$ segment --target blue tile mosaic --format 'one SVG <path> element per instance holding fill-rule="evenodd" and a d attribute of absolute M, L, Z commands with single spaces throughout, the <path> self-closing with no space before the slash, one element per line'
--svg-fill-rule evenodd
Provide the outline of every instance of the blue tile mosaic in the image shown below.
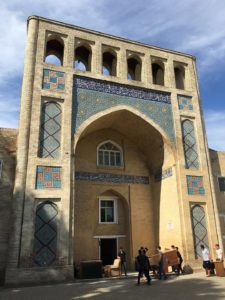
<path fill-rule="evenodd" d="M 47 69 L 44 69 L 43 72 L 43 77 L 42 88 L 45 89 L 55 90 L 62 91 L 65 89 L 65 81 L 64 72 L 55 71 Z"/>
<path fill-rule="evenodd" d="M 179 111 L 180 110 L 190 110 L 192 111 L 193 109 L 192 98 L 191 96 L 187 96 L 179 95 L 177 96 L 178 102 Z"/>
<path fill-rule="evenodd" d="M 119 105 L 126 105 L 138 110 L 152 120 L 163 129 L 173 143 L 175 143 L 172 110 L 170 103 L 170 95 L 162 92 L 155 91 L 144 89 L 140 89 L 98 80 L 88 79 L 88 78 L 76 76 L 74 80 L 73 101 L 73 117 L 74 123 L 72 133 L 87 119 L 93 115 L 106 109 Z"/>
<path fill-rule="evenodd" d="M 79 172 L 75 172 L 75 180 L 80 181 L 93 181 L 108 182 L 124 184 L 124 183 L 137 184 L 149 184 L 149 177 L 147 176 L 124 175 L 119 174 L 103 173 L 80 172 Z"/>
<path fill-rule="evenodd" d="M 172 168 L 167 168 L 169 169 L 164 170 L 160 173 L 155 175 L 155 181 L 157 182 L 165 179 L 172 176 L 173 175 L 172 170 Z"/>
<path fill-rule="evenodd" d="M 169 93 L 161 92 L 153 90 L 143 88 L 133 87 L 128 86 L 110 82 L 97 80 L 84 77 L 75 77 L 74 80 L 74 87 L 78 88 L 91 90 L 101 92 L 117 95 L 147 100 L 166 103 L 169 104 L 171 103 L 171 98 Z"/>
<path fill-rule="evenodd" d="M 57 167 L 41 166 L 37 166 L 36 175 L 36 189 L 40 189 L 57 188 L 61 188 L 61 167 Z"/>
<path fill-rule="evenodd" d="M 203 184 L 203 177 L 201 176 L 192 176 L 188 175 L 186 176 L 187 184 L 188 194 L 191 195 L 203 195 L 205 194 L 205 190 Z"/>

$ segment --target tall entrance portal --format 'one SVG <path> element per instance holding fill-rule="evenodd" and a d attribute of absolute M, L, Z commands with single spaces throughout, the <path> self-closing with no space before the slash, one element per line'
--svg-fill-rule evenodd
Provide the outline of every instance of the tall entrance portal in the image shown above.
<path fill-rule="evenodd" d="M 177 200 L 176 177 L 173 172 L 174 158 L 172 147 L 165 140 L 162 135 L 152 124 L 136 114 L 134 110 L 116 107 L 113 112 L 105 112 L 104 116 L 97 116 L 82 132 L 77 141 L 75 149 L 75 189 L 74 226 L 75 230 L 74 243 L 74 256 L 76 263 L 83 259 L 96 259 L 100 257 L 107 264 L 116 258 L 118 247 L 122 246 L 127 254 L 129 267 L 133 268 L 138 249 L 142 246 L 149 248 L 150 253 L 155 253 L 158 243 L 180 243 L 181 236 L 177 235 L 175 239 L 171 231 L 166 230 L 167 223 L 174 223 L 173 218 L 174 213 L 179 215 Z M 163 206 L 167 200 L 167 191 L 170 187 L 173 182 L 174 188 L 169 191 L 173 195 L 170 205 L 174 212 L 167 216 L 168 209 Z M 100 255 L 97 236 L 102 236 L 106 237 L 100 240 Z M 110 236 L 121 236 L 118 240 L 118 246 L 116 240 Z"/>

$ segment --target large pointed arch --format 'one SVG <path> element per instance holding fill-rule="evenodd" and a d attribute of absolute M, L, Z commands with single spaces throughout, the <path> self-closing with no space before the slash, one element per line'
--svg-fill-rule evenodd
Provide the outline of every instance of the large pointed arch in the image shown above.
<path fill-rule="evenodd" d="M 127 111 L 139 117 L 155 129 L 162 137 L 164 144 L 167 144 L 172 151 L 174 156 L 176 155 L 175 148 L 172 142 L 169 137 L 163 129 L 150 118 L 143 113 L 136 109 L 130 106 L 126 105 L 117 105 L 110 108 L 104 110 L 93 115 L 84 121 L 76 130 L 74 137 L 74 151 L 75 151 L 77 143 L 82 135 L 89 126 L 97 120 L 104 116 L 109 115 L 115 112 L 122 111 Z"/>

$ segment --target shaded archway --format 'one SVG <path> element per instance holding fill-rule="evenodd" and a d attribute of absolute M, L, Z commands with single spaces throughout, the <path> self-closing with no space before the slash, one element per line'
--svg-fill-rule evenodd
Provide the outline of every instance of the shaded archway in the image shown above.
<path fill-rule="evenodd" d="M 127 78 L 128 80 L 132 80 L 141 81 L 141 71 L 142 65 L 140 57 L 139 57 L 136 55 L 134 55 L 127 59 Z"/>
<path fill-rule="evenodd" d="M 111 49 L 107 51 L 105 51 L 102 55 L 102 74 L 105 75 L 116 76 L 117 74 L 117 57 L 116 53 L 112 50 Z"/>
<path fill-rule="evenodd" d="M 117 105 L 100 112 L 99 112 L 85 120 L 76 130 L 74 137 L 74 151 L 76 150 L 76 146 L 78 141 L 82 136 L 86 134 L 86 133 L 89 127 L 90 130 L 92 124 L 104 116 L 108 118 L 109 121 L 112 113 L 115 113 L 125 111 L 129 112 L 134 115 L 138 117 L 144 121 L 156 130 L 158 131 L 158 132 L 162 137 L 163 141 L 171 150 L 174 156 L 176 155 L 175 148 L 172 142 L 164 130 L 156 123 L 150 118 L 148 117 L 137 109 L 133 107 L 125 105 Z"/>
<path fill-rule="evenodd" d="M 75 54 L 74 65 L 75 69 L 83 71 L 91 71 L 91 70 L 92 50 L 90 45 L 89 45 L 85 43 L 76 48 L 75 50 Z"/>
<path fill-rule="evenodd" d="M 64 43 L 61 37 L 56 35 L 53 35 L 49 37 L 48 40 L 46 44 L 45 55 L 44 60 L 46 63 L 53 64 L 61 66 L 63 65 L 64 53 Z"/>
<path fill-rule="evenodd" d="M 76 130 L 75 139 L 75 202 L 79 206 L 79 210 L 86 204 L 86 211 L 89 204 L 91 205 L 91 219 L 95 218 L 94 223 L 90 226 L 89 230 L 101 228 L 101 236 L 108 235 L 110 231 L 113 237 L 121 234 L 118 224 L 99 225 L 98 221 L 99 205 L 96 209 L 96 200 L 101 194 L 102 189 L 107 190 L 113 190 L 124 196 L 127 200 L 130 217 L 130 226 L 129 251 L 132 260 L 140 246 L 147 246 L 153 253 L 160 240 L 160 215 L 165 208 L 161 207 L 162 190 L 161 185 L 163 170 L 174 165 L 175 160 L 174 151 L 171 141 L 160 127 L 142 113 L 130 107 L 124 106 L 114 107 L 93 116 L 87 120 Z M 124 166 L 99 166 L 97 163 L 97 157 L 96 153 L 99 144 L 107 140 L 111 141 L 118 145 L 123 151 L 124 157 Z M 163 197 L 165 197 L 165 188 L 163 188 Z M 94 240 L 93 247 L 97 247 L 97 245 Z M 75 211 L 75 221 L 77 216 Z M 91 220 L 87 216 L 85 218 Z M 130 262 L 130 266 L 134 265 Z"/>
<path fill-rule="evenodd" d="M 175 83 L 175 85 L 177 89 L 181 89 L 184 90 L 185 88 L 185 68 L 182 66 L 178 66 L 174 67 Z"/>
<path fill-rule="evenodd" d="M 162 62 L 158 61 L 153 63 L 152 64 L 152 72 L 153 84 L 162 85 L 164 85 L 164 64 Z"/>

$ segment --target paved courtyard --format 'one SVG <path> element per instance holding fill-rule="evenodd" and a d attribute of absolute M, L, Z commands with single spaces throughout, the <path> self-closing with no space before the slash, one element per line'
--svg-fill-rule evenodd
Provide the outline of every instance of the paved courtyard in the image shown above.
<path fill-rule="evenodd" d="M 196 273 L 196 274 L 181 276 L 180 277 L 172 276 L 167 280 L 163 281 L 153 280 L 151 286 L 146 285 L 144 281 L 138 287 L 136 284 L 136 278 L 133 273 L 127 278 L 116 278 L 92 280 L 81 280 L 71 283 L 30 287 L 12 288 L 4 288 L 0 289 L 0 300 L 55 300 L 98 299 L 113 299 L 111 300 L 123 299 L 127 300 L 132 299 L 136 300 L 140 299 L 169 300 L 183 300 L 187 299 L 190 300 L 199 299 L 210 300 L 225 299 L 225 277 L 214 277 L 206 278 L 204 273 Z"/>

